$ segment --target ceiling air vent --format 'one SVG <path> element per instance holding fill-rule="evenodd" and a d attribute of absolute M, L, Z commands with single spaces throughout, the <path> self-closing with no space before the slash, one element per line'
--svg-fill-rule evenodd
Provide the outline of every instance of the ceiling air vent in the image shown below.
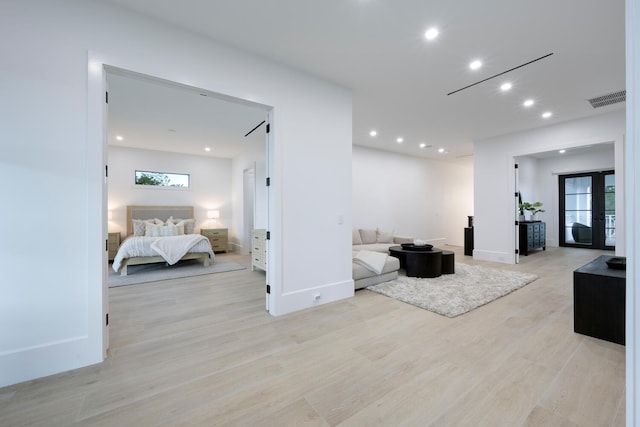
<path fill-rule="evenodd" d="M 622 90 L 605 95 L 593 98 L 588 100 L 593 108 L 598 108 L 609 105 L 617 103 L 626 101 L 626 90 Z"/>

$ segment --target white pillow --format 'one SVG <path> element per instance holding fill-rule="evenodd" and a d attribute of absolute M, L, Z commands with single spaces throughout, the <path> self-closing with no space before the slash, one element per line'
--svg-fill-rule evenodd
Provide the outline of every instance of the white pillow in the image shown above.
<path fill-rule="evenodd" d="M 377 232 L 374 228 L 373 230 L 360 229 L 360 233 L 361 239 L 363 244 L 372 244 L 376 243 L 377 239 Z"/>
<path fill-rule="evenodd" d="M 159 226 L 160 230 L 160 235 L 164 237 L 169 236 L 185 235 L 184 234 L 184 225 L 169 225 Z"/>
<path fill-rule="evenodd" d="M 162 231 L 163 225 L 157 225 L 149 222 L 145 222 L 145 236 L 150 237 L 161 237 L 162 235 Z"/>
<path fill-rule="evenodd" d="M 377 229 L 376 238 L 377 243 L 394 243 L 393 240 L 393 231 L 388 232 Z"/>
<path fill-rule="evenodd" d="M 181 222 L 185 223 L 184 224 L 184 234 L 192 234 L 194 233 L 195 219 L 173 219 L 173 220 L 177 225 Z"/>
<path fill-rule="evenodd" d="M 363 244 L 362 241 L 359 230 L 355 230 L 355 228 L 352 233 L 352 245 L 359 245 Z"/>
<path fill-rule="evenodd" d="M 133 235 L 136 236 L 144 236 L 146 231 L 146 226 L 144 221 L 135 219 L 132 219 L 132 223 Z"/>
<path fill-rule="evenodd" d="M 156 220 L 154 219 L 141 220 L 137 219 L 132 219 L 132 223 L 133 233 L 134 236 L 145 236 L 146 234 L 146 224 L 150 223 L 151 224 L 156 224 Z"/>

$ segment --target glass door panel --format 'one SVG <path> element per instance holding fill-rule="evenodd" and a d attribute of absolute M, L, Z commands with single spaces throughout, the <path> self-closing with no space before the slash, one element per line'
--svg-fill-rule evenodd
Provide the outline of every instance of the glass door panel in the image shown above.
<path fill-rule="evenodd" d="M 588 176 L 580 176 L 582 177 L 566 178 L 564 182 L 564 227 L 565 243 L 577 245 L 592 245 L 592 203 L 593 199 L 592 188 L 592 177 Z"/>
<path fill-rule="evenodd" d="M 615 174 L 609 173 L 604 176 L 604 217 L 605 239 L 605 247 L 615 247 L 616 241 L 616 222 L 615 199 Z"/>
<path fill-rule="evenodd" d="M 561 232 L 559 237 L 561 246 L 568 246 L 607 249 L 613 249 L 615 245 L 615 174 L 611 171 L 568 175 L 562 175 L 559 180 L 560 208 L 559 228 Z"/>

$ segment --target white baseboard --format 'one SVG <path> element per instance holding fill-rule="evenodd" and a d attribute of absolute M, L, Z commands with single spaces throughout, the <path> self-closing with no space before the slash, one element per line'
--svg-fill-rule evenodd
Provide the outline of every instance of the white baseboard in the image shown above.
<path fill-rule="evenodd" d="M 502 252 L 486 251 L 475 249 L 473 251 L 473 259 L 476 260 L 488 261 L 500 263 L 511 264 L 515 264 L 515 258 L 514 254 Z"/>
<path fill-rule="evenodd" d="M 333 283 L 285 294 L 282 295 L 279 302 L 279 306 L 273 308 L 272 314 L 278 316 L 297 311 L 352 297 L 353 297 L 355 292 L 353 279 L 345 281 Z"/>
<path fill-rule="evenodd" d="M 89 345 L 87 337 L 82 336 L 62 341 L 4 353 L 0 355 L 0 387 L 6 386 L 67 371 L 102 362 L 103 358 L 100 352 L 94 352 L 93 357 L 80 359 L 77 355 L 90 354 L 86 349 Z M 41 363 L 44 359 L 48 363 Z M 76 355 L 75 357 L 69 357 L 69 355 Z"/>

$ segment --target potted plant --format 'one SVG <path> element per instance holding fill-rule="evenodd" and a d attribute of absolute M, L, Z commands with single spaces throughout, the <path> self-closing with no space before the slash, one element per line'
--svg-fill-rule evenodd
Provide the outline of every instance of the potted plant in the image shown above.
<path fill-rule="evenodd" d="M 530 220 L 535 220 L 538 213 L 545 212 L 545 210 L 541 209 L 543 205 L 543 203 L 538 201 L 539 202 L 532 202 L 534 203 L 527 202 L 521 203 L 519 206 L 522 215 L 524 211 L 528 211 L 530 214 Z"/>

